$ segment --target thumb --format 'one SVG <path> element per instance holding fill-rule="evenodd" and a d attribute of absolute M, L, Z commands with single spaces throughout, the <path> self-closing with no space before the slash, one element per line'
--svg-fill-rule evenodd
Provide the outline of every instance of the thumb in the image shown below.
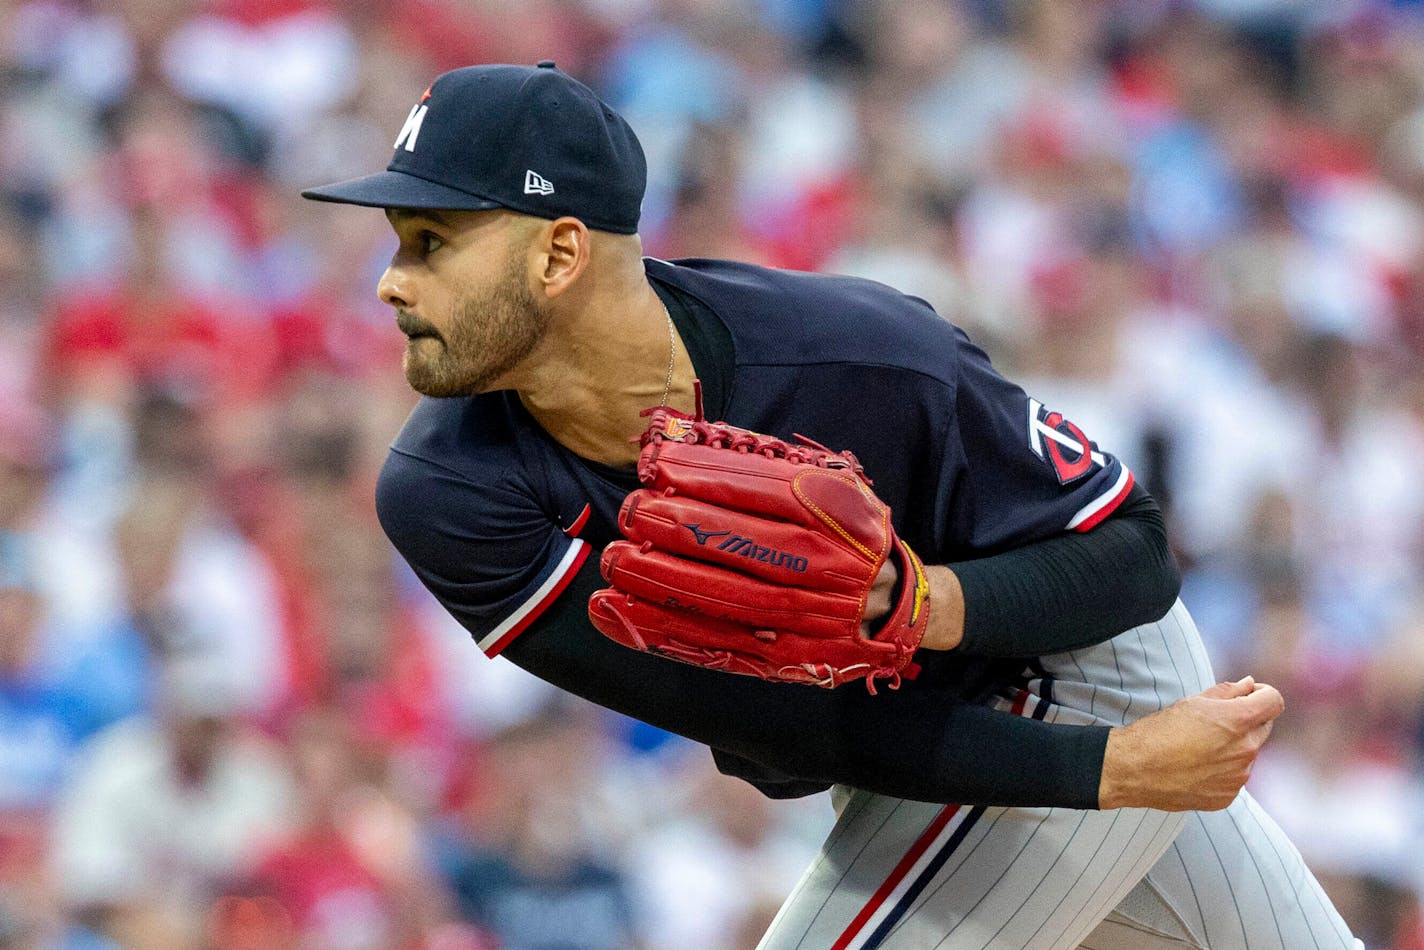
<path fill-rule="evenodd" d="M 1254 678 L 1249 675 L 1235 682 L 1224 682 L 1218 683 L 1203 691 L 1200 695 L 1207 698 L 1218 699 L 1232 699 L 1249 695 L 1255 687 Z"/>

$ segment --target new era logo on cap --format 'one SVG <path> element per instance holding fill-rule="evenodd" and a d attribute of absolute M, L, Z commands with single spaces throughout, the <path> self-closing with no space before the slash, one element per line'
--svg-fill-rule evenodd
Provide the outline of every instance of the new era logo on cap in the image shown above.
<path fill-rule="evenodd" d="M 555 192 L 553 184 L 532 170 L 525 170 L 524 194 L 550 195 Z"/>

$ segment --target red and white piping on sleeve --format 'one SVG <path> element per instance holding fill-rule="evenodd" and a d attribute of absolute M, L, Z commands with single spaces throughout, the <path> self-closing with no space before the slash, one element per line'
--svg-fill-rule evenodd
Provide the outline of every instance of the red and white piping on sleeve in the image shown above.
<path fill-rule="evenodd" d="M 591 509 L 591 504 L 586 503 L 580 513 L 572 523 L 567 527 L 563 528 L 563 533 L 570 537 L 576 538 L 585 526 L 590 517 Z"/>
<path fill-rule="evenodd" d="M 1109 489 L 1079 510 L 1067 525 L 1067 529 L 1082 532 L 1089 531 L 1112 513 L 1130 493 L 1134 483 L 1134 477 L 1129 469 L 1124 464 L 1117 479 Z"/>
<path fill-rule="evenodd" d="M 495 657 L 511 643 L 553 603 L 573 579 L 587 557 L 591 548 L 586 542 L 575 538 L 552 573 L 529 598 L 493 630 L 478 641 L 478 645 L 489 657 Z"/>

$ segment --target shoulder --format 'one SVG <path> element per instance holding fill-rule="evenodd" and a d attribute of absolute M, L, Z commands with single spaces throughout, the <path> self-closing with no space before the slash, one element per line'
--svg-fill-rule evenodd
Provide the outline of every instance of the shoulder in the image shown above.
<path fill-rule="evenodd" d="M 677 287 L 701 300 L 724 321 L 733 335 L 739 364 L 803 364 L 841 362 L 901 368 L 947 381 L 953 378 L 957 350 L 964 340 L 963 334 L 922 300 L 875 281 L 846 276 L 774 269 L 732 261 L 694 259 L 669 262 L 648 258 L 648 275 Z"/>
<path fill-rule="evenodd" d="M 427 543 L 476 525 L 503 526 L 540 514 L 531 484 L 529 455 L 537 434 L 528 432 L 509 403 L 512 394 L 496 393 L 485 396 L 453 399 L 421 399 L 392 444 L 376 485 L 376 508 L 382 527 L 395 545 L 408 557 Z"/>
<path fill-rule="evenodd" d="M 508 412 L 503 411 L 487 397 L 448 399 L 423 398 L 414 408 L 392 443 L 378 482 L 378 503 L 396 491 L 420 490 L 446 483 L 466 482 L 496 489 L 511 480 L 517 468 L 515 425 Z"/>
<path fill-rule="evenodd" d="M 506 468 L 514 463 L 513 450 L 521 429 L 510 401 L 513 397 L 510 393 L 499 392 L 482 396 L 443 399 L 423 398 L 417 403 L 392 443 L 392 452 L 409 458 L 423 460 L 430 468 L 442 468 L 455 473 L 488 476 L 492 468 Z"/>

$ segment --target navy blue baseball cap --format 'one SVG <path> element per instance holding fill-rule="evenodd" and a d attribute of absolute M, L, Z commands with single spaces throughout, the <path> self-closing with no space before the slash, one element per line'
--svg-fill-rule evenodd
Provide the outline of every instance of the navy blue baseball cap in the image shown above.
<path fill-rule="evenodd" d="M 302 191 L 308 199 L 386 208 L 445 210 L 482 210 L 503 208 L 550 219 L 569 215 L 595 229 L 627 234 L 636 232 L 646 183 L 646 161 L 640 144 L 628 123 L 584 85 L 557 69 L 551 60 L 534 66 L 484 65 L 455 69 L 438 77 L 411 110 L 396 139 L 394 157 L 384 172 Z"/>

